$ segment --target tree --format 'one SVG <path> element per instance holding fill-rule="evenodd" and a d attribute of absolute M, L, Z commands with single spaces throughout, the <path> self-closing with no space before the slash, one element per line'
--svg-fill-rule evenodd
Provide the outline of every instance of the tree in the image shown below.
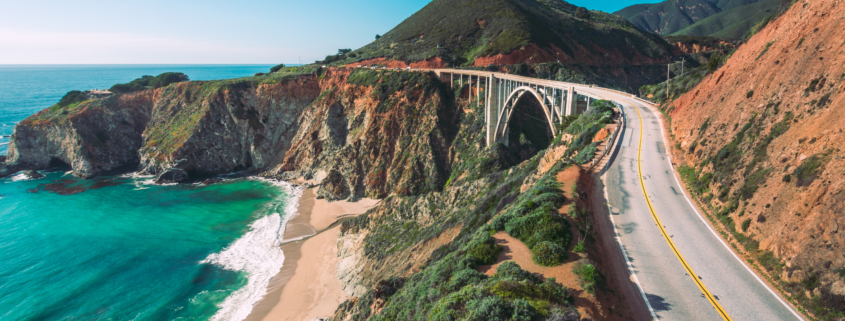
<path fill-rule="evenodd" d="M 710 57 L 710 58 L 707 64 L 708 72 L 711 73 L 716 71 L 719 67 L 721 63 L 721 57 L 719 54 L 715 54 Z"/>
<path fill-rule="evenodd" d="M 380 36 L 382 35 L 377 34 L 375 36 L 376 41 L 377 40 L 382 37 Z"/>
<path fill-rule="evenodd" d="M 338 49 L 338 55 L 343 55 L 348 53 L 352 51 L 351 49 Z"/>
<path fill-rule="evenodd" d="M 589 17 L 589 13 L 586 8 L 582 7 L 578 7 L 575 12 L 575 16 L 578 18 L 582 19 L 586 19 Z"/>

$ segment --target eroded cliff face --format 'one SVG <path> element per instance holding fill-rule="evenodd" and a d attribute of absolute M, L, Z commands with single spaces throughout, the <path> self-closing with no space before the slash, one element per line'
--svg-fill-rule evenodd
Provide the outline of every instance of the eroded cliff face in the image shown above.
<path fill-rule="evenodd" d="M 323 183 L 318 195 L 330 199 L 365 196 L 375 198 L 382 198 L 390 194 L 410 195 L 439 189 L 448 177 L 449 163 L 448 152 L 458 111 L 453 102 L 452 93 L 431 74 L 412 72 L 380 72 L 362 69 L 353 72 L 349 70 L 330 70 L 321 82 L 322 94 L 301 116 L 299 122 L 302 126 L 293 139 L 292 146 L 279 165 L 272 169 L 271 173 L 300 172 L 306 177 L 312 176 Z"/>
<path fill-rule="evenodd" d="M 151 121 L 143 136 L 144 143 L 139 151 L 141 173 L 158 175 L 164 181 L 181 181 L 191 176 L 225 173 L 244 170 L 259 171 L 279 161 L 290 146 L 290 141 L 300 126 L 299 117 L 320 94 L 319 82 L 312 76 L 303 76 L 270 84 L 249 80 L 214 82 L 197 82 L 183 83 L 165 88 L 161 97 L 156 103 Z"/>
<path fill-rule="evenodd" d="M 76 176 L 91 177 L 116 168 L 138 165 L 140 173 L 157 175 L 160 182 L 178 182 L 207 175 L 244 171 L 291 179 L 303 177 L 324 183 L 319 195 L 331 199 L 367 197 L 381 198 L 391 194 L 410 195 L 439 189 L 448 177 L 449 163 L 448 152 L 457 113 L 450 90 L 428 73 L 340 69 L 329 69 L 316 74 L 282 78 L 257 77 L 220 81 L 179 83 L 165 88 L 86 102 L 60 110 L 47 109 L 20 123 L 10 145 L 8 165 L 14 170 L 47 168 L 58 160 L 71 166 Z"/>
<path fill-rule="evenodd" d="M 822 320 L 845 312 L 845 259 L 843 255 L 845 216 L 845 159 L 841 150 L 845 140 L 845 94 L 845 4 L 841 1 L 797 1 L 791 9 L 739 48 L 725 66 L 706 78 L 700 85 L 666 107 L 669 112 L 678 161 L 687 166 L 688 184 L 722 222 L 752 254 L 759 254 L 758 260 L 792 297 Z M 752 241 L 741 241 L 746 236 Z"/>
<path fill-rule="evenodd" d="M 139 161 L 137 150 L 142 144 L 141 134 L 147 126 L 155 103 L 161 95 L 160 89 L 138 93 L 87 101 L 64 108 L 48 108 L 26 119 L 18 124 L 10 142 L 6 162 L 11 171 L 27 169 L 44 169 L 58 165 L 70 165 L 78 177 L 93 177 L 100 173 L 135 164 Z"/>

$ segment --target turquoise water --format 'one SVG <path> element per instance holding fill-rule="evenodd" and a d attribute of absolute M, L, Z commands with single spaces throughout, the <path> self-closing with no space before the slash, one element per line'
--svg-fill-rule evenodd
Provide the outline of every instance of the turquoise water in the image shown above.
<path fill-rule="evenodd" d="M 0 180 L 0 320 L 54 320 L 63 319 L 106 320 L 206 320 L 217 314 L 216 319 L 239 320 L 246 316 L 255 301 L 262 296 L 269 280 L 280 269 L 283 256 L 277 244 L 286 210 L 294 208 L 291 196 L 296 193 L 289 186 L 248 179 L 235 179 L 208 186 L 192 185 L 157 186 L 151 184 L 151 179 L 125 176 L 82 180 L 65 173 L 48 173 L 46 177 L 38 180 L 22 180 L 22 175 Z"/>
<path fill-rule="evenodd" d="M 295 210 L 298 191 L 286 184 L 248 179 L 231 179 L 210 186 L 188 185 L 157 186 L 147 177 L 123 176 L 81 180 L 65 173 L 54 172 L 39 180 L 24 180 L 22 175 L 0 179 L 0 320 L 242 320 L 264 293 L 267 283 L 281 269 L 283 254 L 277 245 L 286 218 Z M 242 77 L 269 70 L 270 65 L 0 65 L 0 155 L 5 154 L 9 139 L 1 136 L 11 134 L 15 124 L 32 114 L 57 102 L 67 91 L 105 88 L 140 77 L 170 71 L 184 72 L 193 80 L 210 80 Z"/>
<path fill-rule="evenodd" d="M 225 79 L 251 76 L 258 72 L 268 72 L 272 65 L 0 65 L 0 155 L 5 155 L 9 140 L 7 136 L 12 134 L 14 125 L 29 116 L 58 102 L 66 92 L 73 90 L 106 89 L 117 83 L 125 83 L 145 75 L 157 75 L 164 72 L 183 72 L 192 80 L 208 80 Z"/>

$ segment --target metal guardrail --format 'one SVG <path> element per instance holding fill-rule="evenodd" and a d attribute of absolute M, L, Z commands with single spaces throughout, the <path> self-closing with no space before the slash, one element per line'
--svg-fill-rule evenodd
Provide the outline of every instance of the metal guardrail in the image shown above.
<path fill-rule="evenodd" d="M 606 147 L 601 154 L 593 158 L 589 171 L 593 171 L 596 165 L 600 163 L 603 158 L 612 151 L 615 145 L 616 139 L 619 133 L 625 126 L 625 121 L 624 112 L 622 107 L 619 103 L 613 102 L 619 110 L 620 121 L 611 134 L 608 138 Z"/>

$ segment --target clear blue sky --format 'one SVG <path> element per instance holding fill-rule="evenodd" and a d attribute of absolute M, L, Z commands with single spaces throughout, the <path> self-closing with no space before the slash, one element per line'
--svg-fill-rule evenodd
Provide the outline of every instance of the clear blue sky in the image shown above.
<path fill-rule="evenodd" d="M 227 63 L 260 64 L 283 63 L 312 62 L 334 52 L 339 48 L 358 48 L 372 41 L 375 34 L 383 34 L 427 4 L 429 0 L 387 0 L 351 1 L 327 0 L 293 1 L 244 0 L 240 1 L 196 0 L 111 1 L 105 0 L 38 0 L 10 1 L 3 2 L 0 12 L 0 64 L 29 64 L 176 63 Z M 660 2 L 656 0 L 624 0 L 596 1 L 578 0 L 570 2 L 591 9 L 612 12 L 631 4 L 646 2 Z"/>

